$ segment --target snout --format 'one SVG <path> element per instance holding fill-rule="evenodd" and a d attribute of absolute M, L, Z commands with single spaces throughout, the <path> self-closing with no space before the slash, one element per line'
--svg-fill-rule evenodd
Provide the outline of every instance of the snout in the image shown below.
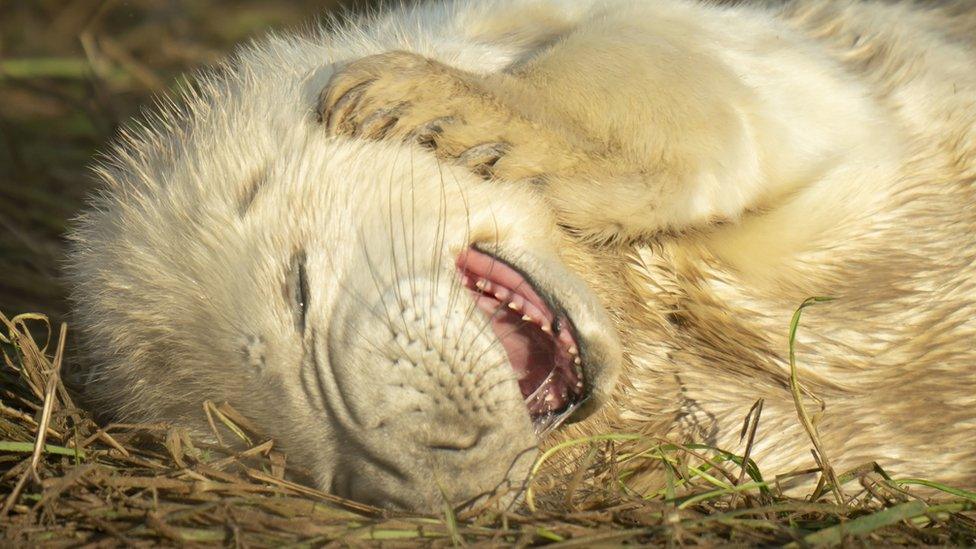
<path fill-rule="evenodd" d="M 337 472 L 334 488 L 339 495 L 383 507 L 436 512 L 442 510 L 445 503 L 454 506 L 470 506 L 492 501 L 496 506 L 506 506 L 515 501 L 522 490 L 530 467 L 537 453 L 535 437 L 529 425 L 521 429 L 507 421 L 500 421 L 507 415 L 500 415 L 497 421 L 478 422 L 469 417 L 435 414 L 426 417 L 406 416 L 393 420 L 381 430 L 370 434 L 371 441 L 359 448 Z M 377 444 L 378 439 L 384 440 L 385 444 Z"/>
<path fill-rule="evenodd" d="M 340 458 L 334 473 L 333 490 L 340 495 L 386 507 L 435 511 L 443 508 L 444 503 L 463 505 L 494 498 L 499 503 L 511 502 L 520 490 L 537 451 L 538 440 L 515 375 L 487 320 L 458 283 L 446 283 L 439 289 L 428 280 L 407 280 L 377 297 L 370 307 L 350 307 L 331 331 L 328 344 L 329 365 L 320 374 L 332 415 L 341 427 Z"/>
<path fill-rule="evenodd" d="M 333 492 L 384 507 L 437 511 L 446 503 L 456 506 L 492 498 L 499 503 L 512 502 L 520 493 L 538 449 L 539 437 L 591 403 L 601 403 L 619 368 L 619 347 L 610 323 L 590 292 L 553 256 L 525 251 L 515 259 L 497 249 L 486 250 L 472 244 L 457 253 L 451 273 L 436 260 L 425 268 L 406 261 L 368 262 L 372 286 L 350 280 L 342 287 L 363 289 L 364 293 L 342 301 L 329 323 L 327 343 L 317 355 L 328 357 L 316 369 L 339 454 L 331 473 Z M 393 273 L 390 283 L 376 273 Z M 399 278 L 403 266 L 409 266 L 407 278 Z"/>

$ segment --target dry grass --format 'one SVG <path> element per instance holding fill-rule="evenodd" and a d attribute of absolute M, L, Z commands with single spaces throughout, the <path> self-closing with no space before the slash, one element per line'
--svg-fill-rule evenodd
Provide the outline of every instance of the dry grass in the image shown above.
<path fill-rule="evenodd" d="M 923 481 L 895 481 L 874 463 L 837 476 L 836 491 L 824 475 L 812 496 L 801 499 L 784 496 L 777 487 L 786 477 L 767 479 L 751 460 L 701 444 L 682 445 L 622 433 L 571 441 L 546 451 L 539 459 L 525 509 L 511 511 L 446 509 L 437 516 L 400 515 L 338 498 L 289 479 L 286 457 L 226 404 L 208 404 L 211 415 L 237 435 L 244 451 L 191 439 L 184 431 L 166 424 L 99 425 L 73 402 L 58 376 L 64 357 L 66 325 L 39 344 L 30 333 L 51 333 L 48 319 L 38 314 L 9 318 L 0 314 L 3 360 L 0 381 L 0 545 L 181 545 L 185 543 L 259 546 L 381 543 L 395 545 L 426 543 L 433 545 L 541 545 L 566 546 L 632 542 L 650 545 L 742 544 L 845 545 L 904 544 L 970 545 L 976 543 L 975 494 Z M 625 486 L 628 475 L 649 466 L 663 466 L 668 480 L 657 493 L 635 494 Z M 761 403 L 757 403 L 745 421 L 743 438 L 752 442 L 761 424 Z M 936 500 L 922 500 L 909 491 L 911 484 L 924 484 L 945 494 Z M 568 475 L 546 472 L 551 460 L 572 471 Z"/>
<path fill-rule="evenodd" d="M 207 404 L 213 421 L 237 433 L 236 450 L 196 440 L 169 425 L 100 425 L 74 403 L 58 376 L 60 365 L 73 361 L 70 333 L 61 323 L 66 308 L 57 275 L 65 221 L 78 209 L 91 184 L 84 168 L 96 150 L 155 93 L 165 92 L 181 71 L 217 60 L 231 45 L 271 26 L 296 25 L 327 3 L 304 0 L 281 2 L 212 0 L 42 0 L 2 5 L 0 33 L 0 312 L 44 311 L 49 315 L 0 316 L 0 546 L 53 545 L 351 545 L 380 542 L 387 544 L 487 545 L 702 544 L 976 544 L 976 495 L 920 480 L 894 481 L 874 464 L 834 475 L 824 448 L 816 456 L 827 472 L 814 493 L 803 499 L 785 497 L 777 488 L 784 477 L 766 478 L 748 458 L 752 442 L 762 435 L 761 402 L 748 412 L 743 431 L 747 449 L 742 457 L 702 445 L 681 445 L 621 433 L 570 442 L 548 451 L 539 462 L 526 509 L 511 512 L 446 510 L 437 516 L 402 516 L 345 501 L 296 482 L 302 472 L 289 470 L 287 457 L 224 403 Z M 664 468 L 667 482 L 655 492 L 637 495 L 626 488 L 627 477 L 646 467 Z M 816 417 L 800 407 L 797 413 L 817 447 Z M 910 490 L 920 484 L 943 496 L 927 501 L 915 497 Z M 570 474 L 552 475 L 556 462 Z M 803 386 L 793 377 L 793 388 L 798 396 Z"/>

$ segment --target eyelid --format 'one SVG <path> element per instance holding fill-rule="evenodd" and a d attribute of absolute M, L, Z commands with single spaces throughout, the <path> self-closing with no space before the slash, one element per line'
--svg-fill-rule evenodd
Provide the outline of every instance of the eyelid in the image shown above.
<path fill-rule="evenodd" d="M 292 258 L 287 287 L 286 286 L 287 297 L 294 310 L 295 326 L 299 333 L 305 333 L 307 308 L 309 304 L 309 291 L 306 267 L 306 254 L 303 250 L 296 253 Z"/>

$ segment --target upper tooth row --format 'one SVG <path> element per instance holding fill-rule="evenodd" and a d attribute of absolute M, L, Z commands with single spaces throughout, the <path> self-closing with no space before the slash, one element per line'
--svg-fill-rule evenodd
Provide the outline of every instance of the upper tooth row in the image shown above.
<path fill-rule="evenodd" d="M 486 279 L 480 278 L 475 281 L 475 287 L 483 292 L 492 294 L 499 302 L 504 304 L 512 310 L 523 314 L 522 320 L 537 324 L 543 332 L 552 334 L 552 325 L 545 317 L 542 311 L 519 295 L 514 293 L 503 287 L 494 288 L 491 282 Z M 574 356 L 574 364 L 581 365 L 581 361 L 578 348 L 573 341 L 572 336 L 568 329 L 564 327 L 560 330 L 559 337 L 560 342 L 567 346 L 568 353 Z M 463 278 L 463 284 L 468 285 L 470 280 L 467 276 Z"/>
<path fill-rule="evenodd" d="M 496 287 L 489 281 L 485 279 L 477 279 L 474 284 L 477 289 L 483 292 L 493 295 L 497 300 L 505 305 L 512 310 L 521 313 L 523 321 L 532 322 L 538 325 L 542 331 L 552 334 L 552 326 L 550 321 L 546 319 L 546 315 L 536 306 L 519 295 L 514 293 L 503 287 Z"/>

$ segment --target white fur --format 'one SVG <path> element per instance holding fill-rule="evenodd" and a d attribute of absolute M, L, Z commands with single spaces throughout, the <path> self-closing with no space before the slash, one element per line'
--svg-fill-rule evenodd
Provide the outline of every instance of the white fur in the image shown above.
<path fill-rule="evenodd" d="M 823 438 L 850 463 L 877 457 L 907 474 L 941 474 L 972 484 L 976 382 L 973 197 L 976 77 L 972 42 L 944 38 L 936 15 L 901 4 L 815 0 L 783 7 L 720 7 L 679 0 L 488 0 L 438 3 L 397 10 L 354 25 L 302 35 L 274 35 L 244 48 L 216 73 L 200 76 L 199 89 L 128 132 L 100 169 L 106 187 L 77 225 L 71 264 L 76 310 L 93 358 L 87 388 L 108 412 L 122 417 L 177 421 L 203 431 L 202 400 L 229 401 L 270 431 L 324 487 L 360 499 L 409 508 L 439 508 L 441 497 L 457 503 L 508 477 L 519 481 L 534 453 L 534 438 L 504 357 L 454 280 L 453 259 L 471 241 L 497 246 L 563 302 L 594 353 L 588 376 L 604 410 L 574 433 L 611 429 L 695 437 L 734 448 L 741 416 L 760 395 L 768 400 L 755 457 L 777 469 L 801 464 L 809 449 L 784 386 L 786 332 L 792 308 L 809 295 L 834 295 L 841 299 L 809 313 L 800 334 L 801 377 L 829 402 Z M 619 141 L 622 156 L 654 177 L 569 181 L 543 196 L 516 182 L 486 182 L 411 145 L 326 137 L 314 116 L 318 96 L 340 63 L 392 50 L 410 50 L 473 74 L 492 75 L 559 52 L 573 43 L 590 49 L 599 69 L 577 73 L 537 102 L 540 114 L 556 104 L 597 141 Z M 310 284 L 305 332 L 297 330 L 290 283 L 297 252 L 303 251 Z M 601 236 L 637 242 L 632 248 L 598 248 L 559 232 L 557 218 Z M 471 439 L 474 424 L 488 433 L 474 450 L 443 455 L 423 449 Z M 453 364 L 433 356 L 462 345 L 481 351 Z M 434 334 L 450 334 L 454 348 L 427 341 Z M 410 365 L 405 371 L 376 369 L 400 358 Z M 496 382 L 487 385 L 463 381 L 470 373 Z M 889 57 L 868 56 L 871 47 L 889 47 Z M 456 411 L 473 402 L 495 411 Z M 623 352 L 623 382 L 614 383 Z"/>

